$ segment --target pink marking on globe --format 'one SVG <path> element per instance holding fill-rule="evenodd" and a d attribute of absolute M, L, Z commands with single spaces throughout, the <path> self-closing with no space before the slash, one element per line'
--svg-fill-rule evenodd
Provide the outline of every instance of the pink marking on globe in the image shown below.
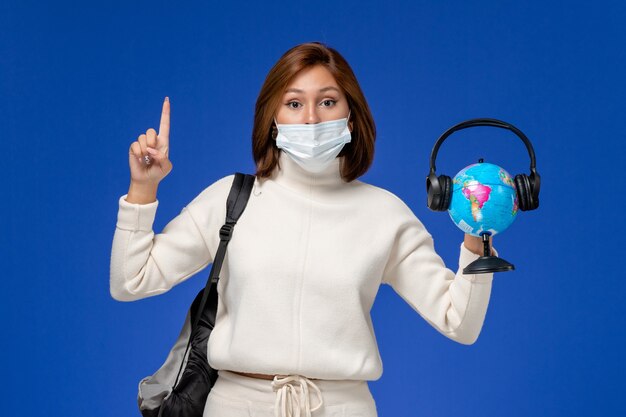
<path fill-rule="evenodd" d="M 462 190 L 463 195 L 469 200 L 477 204 L 478 204 L 478 208 L 482 208 L 485 202 L 488 201 L 490 195 L 491 189 L 490 187 L 482 184 L 475 180 L 471 180 L 464 183 Z"/>
<path fill-rule="evenodd" d="M 481 210 L 485 202 L 489 199 L 491 188 L 482 184 L 475 180 L 464 181 L 464 184 L 462 190 L 463 195 L 470 201 L 471 207 L 471 213 L 474 221 L 478 222 L 482 221 L 483 216 Z"/>

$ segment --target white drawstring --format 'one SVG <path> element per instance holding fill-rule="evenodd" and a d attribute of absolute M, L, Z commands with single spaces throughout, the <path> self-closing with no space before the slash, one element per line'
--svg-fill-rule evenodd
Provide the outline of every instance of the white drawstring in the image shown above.
<path fill-rule="evenodd" d="M 323 403 L 321 392 L 319 388 L 310 380 L 304 376 L 296 375 L 289 375 L 282 378 L 275 376 L 272 382 L 272 387 L 277 393 L 275 404 L 275 417 L 300 417 L 302 408 L 304 407 L 305 417 L 311 417 L 311 412 L 320 408 Z M 309 393 L 308 385 L 314 388 L 317 394 L 319 403 L 314 408 L 310 408 Z M 293 380 L 297 385 L 292 384 Z"/>

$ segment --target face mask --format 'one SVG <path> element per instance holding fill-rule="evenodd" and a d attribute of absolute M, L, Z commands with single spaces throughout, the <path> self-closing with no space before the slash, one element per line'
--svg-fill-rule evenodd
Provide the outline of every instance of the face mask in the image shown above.
<path fill-rule="evenodd" d="M 279 124 L 275 121 L 278 131 L 276 142 L 278 148 L 282 149 L 297 163 L 304 169 L 313 173 L 321 172 L 333 162 L 345 144 L 351 142 L 351 135 L 348 126 L 349 114 L 347 118 L 312 124 Z"/>

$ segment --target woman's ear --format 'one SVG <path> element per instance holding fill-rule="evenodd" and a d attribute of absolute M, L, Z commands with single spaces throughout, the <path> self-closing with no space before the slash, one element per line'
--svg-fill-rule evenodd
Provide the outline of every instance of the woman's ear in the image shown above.
<path fill-rule="evenodd" d="M 348 115 L 348 127 L 351 134 L 353 130 L 353 123 L 351 115 L 351 110 L 350 108 Z"/>

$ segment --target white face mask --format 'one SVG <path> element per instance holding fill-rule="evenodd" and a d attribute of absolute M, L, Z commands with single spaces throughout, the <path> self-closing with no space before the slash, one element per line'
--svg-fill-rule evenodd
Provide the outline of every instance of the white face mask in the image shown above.
<path fill-rule="evenodd" d="M 345 144 L 351 142 L 351 135 L 348 126 L 349 114 L 347 118 L 312 124 L 276 124 L 278 132 L 276 139 L 277 147 L 284 151 L 305 170 L 315 173 L 321 172 L 333 162 Z"/>

